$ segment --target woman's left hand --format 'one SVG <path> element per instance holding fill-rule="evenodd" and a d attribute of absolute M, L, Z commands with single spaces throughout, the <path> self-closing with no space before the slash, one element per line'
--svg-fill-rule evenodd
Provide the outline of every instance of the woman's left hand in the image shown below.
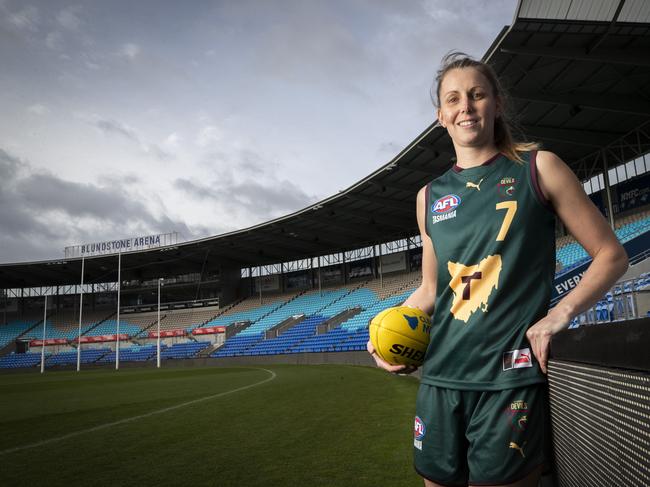
<path fill-rule="evenodd" d="M 550 346 L 550 342 L 553 335 L 562 330 L 569 324 L 565 321 L 549 314 L 535 324 L 527 330 L 526 335 L 531 345 L 532 351 L 538 362 L 543 373 L 547 373 L 548 354 Z"/>

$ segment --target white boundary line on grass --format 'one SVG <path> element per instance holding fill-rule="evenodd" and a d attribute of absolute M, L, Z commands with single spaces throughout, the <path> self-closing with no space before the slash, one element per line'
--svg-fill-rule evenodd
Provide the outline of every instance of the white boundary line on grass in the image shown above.
<path fill-rule="evenodd" d="M 271 370 L 260 368 L 253 368 L 253 370 L 262 370 L 271 374 L 271 377 L 258 382 L 231 390 L 193 400 L 147 413 L 100 425 L 71 433 L 57 437 L 3 450 L 0 450 L 0 455 L 12 453 L 41 446 L 75 437 L 84 434 L 101 430 L 126 423 L 164 413 L 202 402 L 224 396 L 258 386 L 275 379 L 277 374 Z"/>

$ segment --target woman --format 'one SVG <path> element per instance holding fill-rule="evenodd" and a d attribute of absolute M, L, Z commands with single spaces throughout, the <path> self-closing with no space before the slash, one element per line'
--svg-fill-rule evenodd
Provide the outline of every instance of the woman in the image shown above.
<path fill-rule="evenodd" d="M 447 54 L 438 73 L 435 97 L 438 121 L 451 137 L 457 159 L 453 168 L 421 189 L 417 197 L 417 217 L 423 244 L 422 283 L 404 303 L 434 315 L 430 345 L 425 358 L 416 409 L 414 450 L 415 467 L 427 486 L 501 485 L 536 486 L 546 458 L 544 444 L 548 444 L 545 375 L 551 336 L 568 326 L 572 318 L 595 303 L 627 269 L 627 255 L 605 220 L 587 197 L 575 176 L 556 154 L 537 150 L 537 145 L 514 142 L 509 128 L 505 98 L 493 69 L 460 53 Z M 555 215 L 594 259 L 578 285 L 549 312 L 548 307 L 555 266 Z M 378 357 L 369 341 L 368 349 L 379 367 L 391 372 L 409 372 L 404 366 L 392 366 Z"/>

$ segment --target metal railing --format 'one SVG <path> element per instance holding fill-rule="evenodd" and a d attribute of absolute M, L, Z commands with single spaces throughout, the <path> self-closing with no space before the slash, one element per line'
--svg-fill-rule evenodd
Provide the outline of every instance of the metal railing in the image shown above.
<path fill-rule="evenodd" d="M 650 311 L 650 280 L 646 277 L 640 277 L 621 281 L 613 286 L 606 296 L 592 307 L 574 318 L 571 327 L 630 320 L 639 318 L 646 317 Z"/>

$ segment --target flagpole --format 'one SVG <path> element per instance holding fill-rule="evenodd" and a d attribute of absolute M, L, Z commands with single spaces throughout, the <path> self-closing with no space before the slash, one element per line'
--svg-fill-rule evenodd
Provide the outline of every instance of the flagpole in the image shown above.
<path fill-rule="evenodd" d="M 44 374 L 44 370 L 45 364 L 44 365 L 45 356 L 44 350 L 45 345 L 46 333 L 47 306 L 47 295 L 45 295 L 44 306 L 43 330 L 42 344 L 41 359 L 41 368 L 40 372 Z"/>
<path fill-rule="evenodd" d="M 80 371 L 81 357 L 81 324 L 82 320 L 83 298 L 83 292 L 84 274 L 85 256 L 82 256 L 81 284 L 80 287 L 80 308 L 79 312 L 78 333 L 78 339 L 77 362 L 77 371 Z"/>
<path fill-rule="evenodd" d="M 121 250 L 118 256 L 118 271 L 117 294 L 117 328 L 116 351 L 116 358 L 115 369 L 119 371 L 119 363 L 120 341 L 120 305 L 121 283 Z"/>

